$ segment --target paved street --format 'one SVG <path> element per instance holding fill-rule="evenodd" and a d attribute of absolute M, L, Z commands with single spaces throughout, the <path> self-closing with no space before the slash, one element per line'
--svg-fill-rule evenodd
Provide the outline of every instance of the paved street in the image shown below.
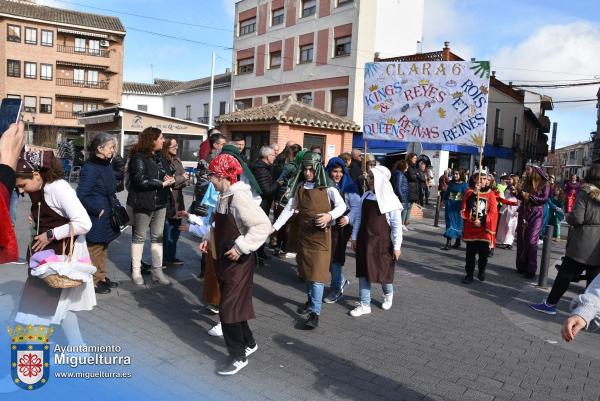
<path fill-rule="evenodd" d="M 353 281 L 342 302 L 334 305 L 324 305 L 319 328 L 315 331 L 304 331 L 294 309 L 304 301 L 303 284 L 296 279 L 292 261 L 272 260 L 267 266 L 258 268 L 255 275 L 254 300 L 257 318 L 250 322 L 260 349 L 250 357 L 249 366 L 233 377 L 221 378 L 213 372 L 226 353 L 222 338 L 209 337 L 205 332 L 218 320 L 204 309 L 201 300 L 202 280 L 198 278 L 199 262 L 195 240 L 186 235 L 180 240 L 178 256 L 186 261 L 185 267 L 166 270 L 175 282 L 172 286 L 155 286 L 146 275 L 147 288 L 136 289 L 128 279 L 131 231 L 127 229 L 109 248 L 109 277 L 120 282 L 119 289 L 108 295 L 98 295 L 98 306 L 93 311 L 78 314 L 84 338 L 90 344 L 116 344 L 131 356 L 133 377 L 125 383 L 114 380 L 95 383 L 97 390 L 90 391 L 90 381 L 71 381 L 68 386 L 59 387 L 55 378 L 34 394 L 42 399 L 48 391 L 60 395 L 81 391 L 91 400 L 123 399 L 124 392 L 135 392 L 135 398 L 206 400 L 600 400 L 600 333 L 581 333 L 573 344 L 566 344 L 560 338 L 559 331 L 573 293 L 568 293 L 559 306 L 560 314 L 554 317 L 539 314 L 527 308 L 527 301 L 540 301 L 545 294 L 513 272 L 515 251 L 498 250 L 490 261 L 487 282 L 462 285 L 464 251 L 440 251 L 442 228 L 435 228 L 428 211 L 424 220 L 410 226 L 414 229 L 405 235 L 400 263 L 396 272 L 394 305 L 390 311 L 380 309 L 381 289 L 373 287 L 374 308 L 372 314 L 355 319 L 347 315 L 357 300 L 358 283 L 354 276 L 354 258 L 348 257 L 345 272 Z M 8 325 L 26 275 L 25 266 L 3 265 L 0 280 L 0 312 Z M 24 223 L 30 204 L 27 197 L 20 203 L 19 220 Z M 21 249 L 26 248 L 27 226 L 23 223 L 18 226 Z M 565 248 L 563 242 L 553 248 L 553 259 L 559 258 Z M 583 291 L 583 282 L 571 287 L 575 292 Z M 9 394 L 0 394 L 0 399 L 16 399 Z M 58 329 L 55 340 L 60 342 L 62 335 Z"/>

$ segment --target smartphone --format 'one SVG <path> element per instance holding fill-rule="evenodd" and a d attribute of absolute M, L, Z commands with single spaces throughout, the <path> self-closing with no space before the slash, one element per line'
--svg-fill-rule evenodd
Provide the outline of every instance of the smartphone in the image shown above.
<path fill-rule="evenodd" d="M 23 102 L 21 99 L 13 98 L 3 98 L 0 108 L 0 137 L 8 129 L 11 124 L 16 123 L 20 120 L 23 106 Z"/>

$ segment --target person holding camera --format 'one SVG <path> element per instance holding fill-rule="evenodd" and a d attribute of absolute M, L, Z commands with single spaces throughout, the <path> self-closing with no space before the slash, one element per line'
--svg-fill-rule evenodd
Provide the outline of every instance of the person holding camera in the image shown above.
<path fill-rule="evenodd" d="M 79 199 L 86 210 L 92 222 L 92 227 L 86 235 L 86 239 L 92 263 L 97 268 L 94 278 L 95 292 L 101 294 L 111 293 L 111 289 L 116 287 L 117 283 L 111 281 L 106 274 L 106 261 L 109 243 L 116 239 L 121 233 L 119 227 L 113 227 L 110 220 L 113 210 L 113 199 L 115 199 L 117 183 L 110 161 L 115 153 L 115 141 L 113 136 L 107 133 L 99 133 L 92 140 L 88 146 L 89 157 L 81 169 L 79 184 L 76 191 Z"/>

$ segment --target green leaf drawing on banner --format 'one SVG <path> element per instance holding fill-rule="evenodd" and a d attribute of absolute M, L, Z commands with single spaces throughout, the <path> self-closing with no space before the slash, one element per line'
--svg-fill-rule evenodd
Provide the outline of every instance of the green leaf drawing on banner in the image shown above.
<path fill-rule="evenodd" d="M 379 65 L 378 65 L 375 63 L 366 63 L 365 66 L 365 76 L 368 78 L 370 78 L 377 73 L 379 69 Z"/>
<path fill-rule="evenodd" d="M 490 62 L 488 61 L 476 61 L 472 63 L 476 64 L 470 67 L 471 70 L 474 70 L 474 75 L 478 75 L 480 78 L 484 78 L 484 74 L 488 79 L 490 75 Z"/>

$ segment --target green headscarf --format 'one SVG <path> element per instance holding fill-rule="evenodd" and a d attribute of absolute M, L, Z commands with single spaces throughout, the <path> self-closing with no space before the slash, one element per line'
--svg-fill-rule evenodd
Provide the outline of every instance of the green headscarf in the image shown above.
<path fill-rule="evenodd" d="M 305 168 L 310 166 L 315 172 L 315 188 L 321 188 L 333 186 L 332 182 L 328 177 L 322 162 L 321 154 L 308 151 L 301 156 L 301 162 L 298 161 L 300 154 L 298 154 L 294 162 L 298 167 L 295 177 L 291 180 L 286 193 L 284 196 L 289 199 L 295 196 L 301 184 L 305 182 L 303 172 Z"/>
<path fill-rule="evenodd" d="M 228 144 L 223 146 L 221 150 L 221 154 L 227 154 L 233 156 L 240 164 L 243 170 L 244 175 L 248 178 L 249 184 L 252 188 L 258 195 L 262 195 L 262 191 L 253 174 L 249 168 L 247 164 L 243 159 L 241 155 L 240 151 L 237 147 L 233 145 Z"/>

